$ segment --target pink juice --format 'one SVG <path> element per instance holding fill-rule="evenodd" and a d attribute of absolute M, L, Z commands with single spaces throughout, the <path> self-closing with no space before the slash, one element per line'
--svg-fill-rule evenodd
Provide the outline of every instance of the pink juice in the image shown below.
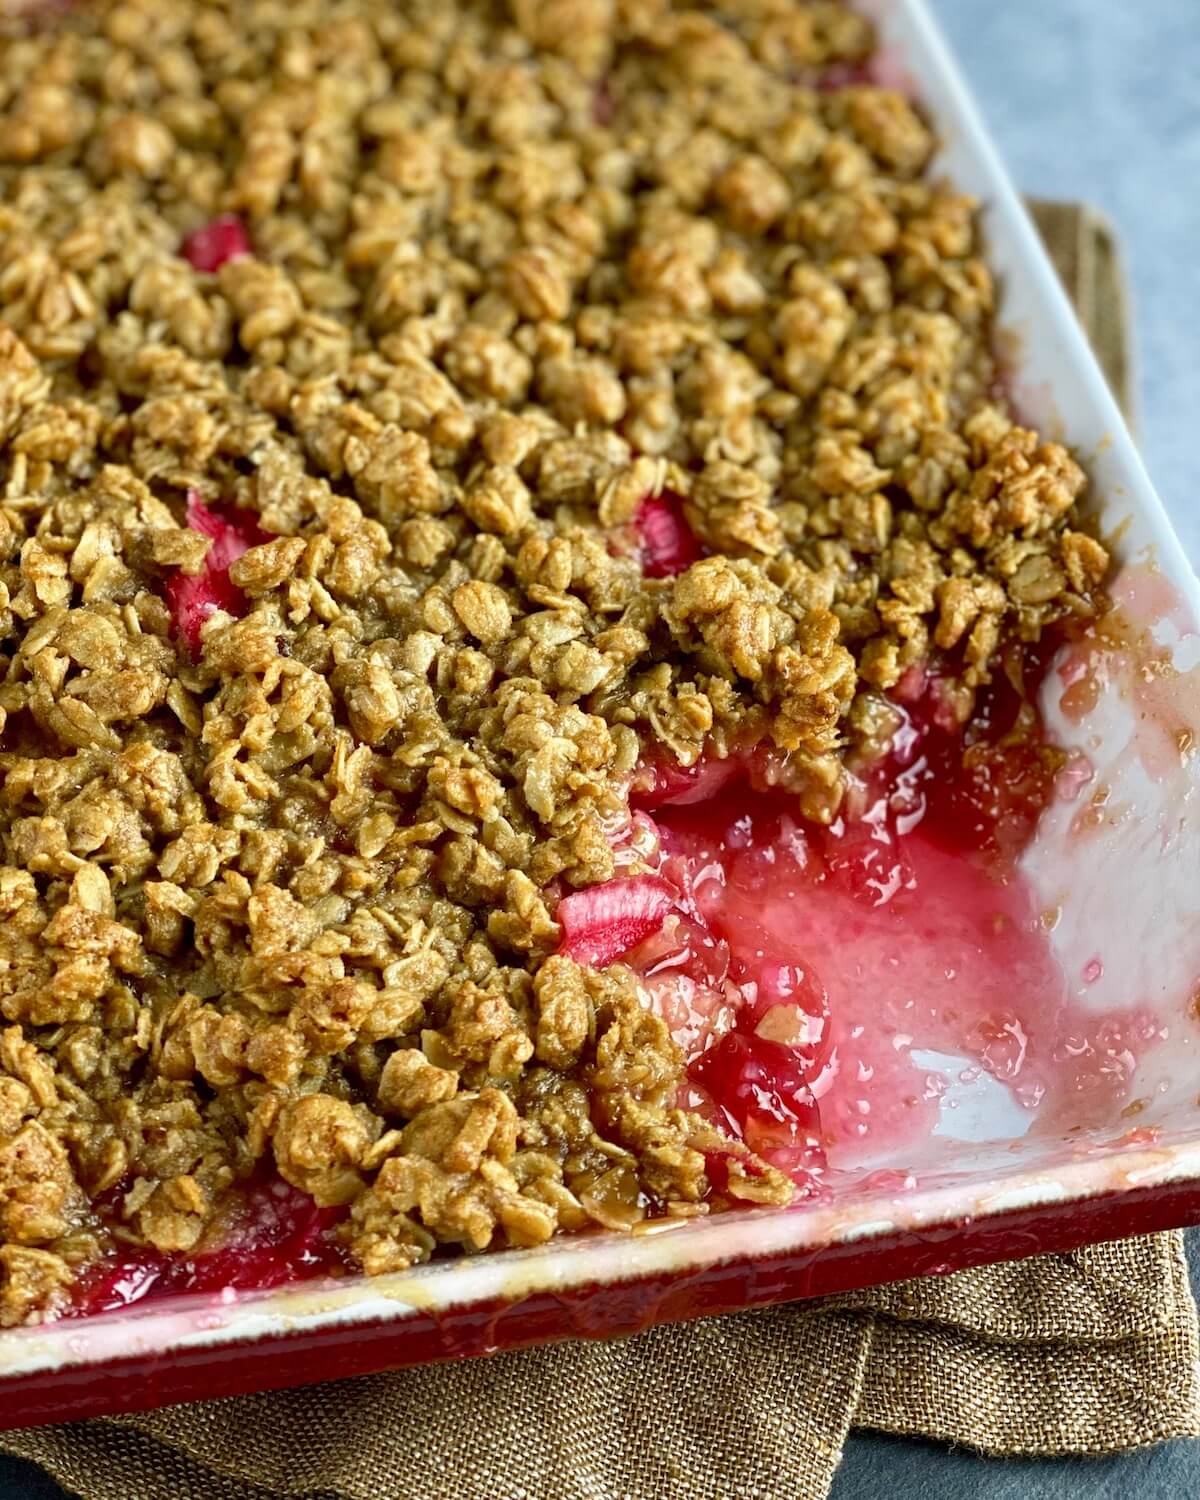
<path fill-rule="evenodd" d="M 860 772 L 837 818 L 828 827 L 805 820 L 791 795 L 770 787 L 770 762 L 760 752 L 687 769 L 651 764 L 636 777 L 632 802 L 658 831 L 658 871 L 568 899 L 615 909 L 620 887 L 653 931 L 624 954 L 686 1054 L 689 1084 L 680 1103 L 702 1110 L 813 1194 L 834 1170 L 934 1159 L 950 1164 L 956 1140 L 1005 1139 L 1034 1129 L 1060 1133 L 1117 1116 L 1139 1057 L 1161 1034 L 1145 1013 L 1081 1011 L 1052 944 L 1052 918 L 1040 911 L 1018 861 L 1050 799 L 1062 794 L 1064 757 L 1046 742 L 1033 702 L 1050 657 L 1026 652 L 1021 692 L 1006 680 L 983 693 L 965 732 L 950 720 L 937 678 L 920 674 L 907 688 L 888 756 Z M 675 910 L 662 920 L 663 881 L 675 889 Z M 592 929 L 577 913 L 574 942 L 586 942 Z M 1005 1125 L 991 1129 L 979 1109 Z"/>

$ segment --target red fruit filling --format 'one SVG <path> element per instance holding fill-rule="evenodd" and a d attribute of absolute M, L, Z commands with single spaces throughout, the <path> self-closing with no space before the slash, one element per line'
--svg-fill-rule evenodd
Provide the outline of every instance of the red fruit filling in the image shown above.
<path fill-rule="evenodd" d="M 824 1163 L 818 1107 L 795 1049 L 761 1037 L 739 1026 L 727 1033 L 691 1063 L 688 1076 L 725 1116 L 725 1126 L 740 1135 L 755 1153 L 794 1175 L 819 1170 Z"/>
<path fill-rule="evenodd" d="M 186 516 L 188 527 L 211 538 L 212 542 L 200 573 L 190 576 L 178 570 L 167 579 L 165 591 L 176 633 L 182 638 L 193 656 L 199 656 L 202 624 L 218 609 L 238 617 L 246 608 L 245 594 L 229 578 L 229 566 L 250 548 L 270 540 L 272 534 L 262 531 L 251 512 L 230 508 L 212 509 L 205 505 L 194 491 L 189 491 Z"/>
<path fill-rule="evenodd" d="M 80 0 L 5 0 L 4 4 L 0 5 L 0 22 L 20 21 L 28 32 L 35 32 L 51 28 L 69 14 Z"/>
<path fill-rule="evenodd" d="M 216 272 L 225 262 L 251 254 L 251 248 L 246 227 L 238 216 L 230 214 L 218 217 L 187 235 L 181 244 L 181 252 L 195 270 L 202 272 Z"/>
<path fill-rule="evenodd" d="M 1047 742 L 1033 696 L 1046 673 L 1056 649 L 1055 642 L 1008 653 L 1006 668 L 980 698 L 965 729 L 959 727 L 948 710 L 944 682 L 935 674 L 924 674 L 905 704 L 905 718 L 895 738 L 893 752 L 866 780 L 876 804 L 891 785 L 887 801 L 890 816 L 902 830 L 921 824 L 924 833 L 946 849 L 983 856 L 1002 874 L 1009 872 L 1032 837 L 1065 762 L 1063 753 Z"/>
<path fill-rule="evenodd" d="M 816 87 L 821 92 L 836 92 L 845 88 L 869 84 L 874 81 L 870 61 L 858 62 L 844 62 L 832 64 L 820 71 L 816 79 Z"/>
<path fill-rule="evenodd" d="M 598 127 L 605 128 L 611 124 L 615 115 L 615 103 L 610 81 L 606 77 L 596 85 L 593 93 L 591 114 L 593 123 Z"/>
<path fill-rule="evenodd" d="M 277 1179 L 250 1189 L 238 1205 L 221 1246 L 192 1256 L 167 1255 L 145 1248 L 104 1258 L 89 1269 L 75 1286 L 72 1313 L 89 1314 L 117 1309 L 141 1301 L 182 1293 L 217 1294 L 232 1290 L 260 1290 L 315 1277 L 342 1274 L 347 1266 L 332 1234 L 345 1209 L 320 1209 L 309 1197 Z"/>
<path fill-rule="evenodd" d="M 759 751 L 684 769 L 649 761 L 634 776 L 630 802 L 658 833 L 657 874 L 600 886 L 602 910 L 638 909 L 641 922 L 604 926 L 606 942 L 565 942 L 566 951 L 622 958 L 640 975 L 650 1003 L 666 1020 L 688 1059 L 689 1084 L 680 1103 L 703 1112 L 811 1192 L 832 1169 L 868 1170 L 920 1136 L 947 1135 L 943 1102 L 986 1075 L 1050 1129 L 1077 1123 L 1081 1101 L 1094 1101 L 1105 1118 L 1126 1094 L 1137 1055 L 1157 1038 L 1143 1017 L 1084 1014 L 1072 1009 L 1070 988 L 1017 863 L 1054 791 L 1063 756 L 1045 742 L 1033 697 L 1049 661 L 1049 649 L 1012 656 L 1007 675 L 982 695 L 966 732 L 955 725 L 948 688 L 935 673 L 918 673 L 903 685 L 890 752 L 860 774 L 837 819 L 826 827 L 803 819 L 794 796 L 771 785 L 778 767 Z M 659 929 L 648 930 L 655 909 L 665 911 Z M 720 1192 L 720 1164 L 709 1179 Z"/>
<path fill-rule="evenodd" d="M 681 497 L 671 491 L 664 491 L 657 496 L 648 496 L 642 500 L 634 519 L 641 546 L 643 571 L 646 577 L 657 578 L 672 576 L 685 570 L 704 555 L 702 546 L 687 522 Z"/>

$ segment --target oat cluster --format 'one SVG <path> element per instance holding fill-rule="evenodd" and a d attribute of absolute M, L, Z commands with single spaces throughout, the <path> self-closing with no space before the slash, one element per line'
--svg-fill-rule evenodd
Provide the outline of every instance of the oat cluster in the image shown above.
<path fill-rule="evenodd" d="M 559 954 L 558 895 L 613 877 L 629 778 L 648 747 L 681 761 L 772 740 L 813 817 L 830 817 L 884 692 L 936 650 L 958 664 L 964 716 L 1003 635 L 1090 613 L 1107 558 L 1075 515 L 1084 475 L 1064 449 L 1013 423 L 988 349 L 993 293 L 967 197 L 926 177 L 931 131 L 903 96 L 865 83 L 868 25 L 837 0 L 208 0 L 89 0 L 0 24 L 0 1324 L 57 1307 L 81 1268 L 119 1242 L 195 1254 L 214 1240 L 233 1185 L 271 1167 L 324 1205 L 344 1205 L 347 1254 L 370 1273 L 408 1267 L 442 1247 L 530 1246 L 565 1232 L 788 1196 L 788 1183 L 676 1104 L 682 1057 L 626 970 L 592 971 Z M 202 575 L 211 540 L 186 522 L 188 498 L 250 515 L 264 537 L 228 569 L 237 611 L 211 614 L 192 649 L 170 608 L 171 588 Z M 674 496 L 704 556 L 673 576 L 647 576 L 637 519 L 647 497 Z M 237 216 L 252 252 L 199 271 L 181 253 L 185 238 L 224 214 Z"/>

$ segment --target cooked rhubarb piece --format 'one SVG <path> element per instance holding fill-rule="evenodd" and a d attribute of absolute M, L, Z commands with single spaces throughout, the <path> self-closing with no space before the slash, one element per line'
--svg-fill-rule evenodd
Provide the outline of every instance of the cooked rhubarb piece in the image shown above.
<path fill-rule="evenodd" d="M 254 1188 L 236 1203 L 236 1215 L 225 1228 L 224 1241 L 218 1247 L 191 1254 L 166 1254 L 149 1249 L 121 1251 L 94 1264 L 78 1284 L 73 1302 L 77 1311 L 88 1313 L 114 1310 L 142 1300 L 178 1293 L 211 1294 L 228 1290 L 261 1290 L 298 1280 L 343 1273 L 346 1261 L 331 1233 L 345 1210 L 318 1208 L 308 1196 L 277 1180 Z"/>
<path fill-rule="evenodd" d="M 30 30 L 53 30 L 82 0 L 8 0 L 0 9 L 0 20 L 19 23 Z"/>
<path fill-rule="evenodd" d="M 797 1050 L 739 1027 L 730 1031 L 689 1065 L 689 1077 L 725 1115 L 728 1124 L 758 1155 L 784 1170 L 807 1172 L 824 1164 L 818 1109 Z"/>
<path fill-rule="evenodd" d="M 1001 873 L 1009 871 L 1028 843 L 1054 793 L 1055 782 L 1064 764 L 1064 755 L 1047 741 L 1033 695 L 1046 673 L 1055 647 L 1052 639 L 1037 649 L 1010 653 L 1014 679 L 1003 670 L 980 695 L 967 725 L 959 724 L 948 706 L 945 681 L 938 672 L 912 673 L 901 686 L 903 722 L 895 737 L 893 752 L 873 770 L 868 779 L 874 810 L 862 819 L 874 824 L 874 836 L 894 851 L 897 842 L 879 827 L 880 818 L 905 830 L 921 825 L 926 836 L 970 858 L 984 856 L 994 861 Z M 905 879 L 903 871 L 885 870 L 886 860 L 876 858 L 878 886 Z"/>
<path fill-rule="evenodd" d="M 601 967 L 613 962 L 662 927 L 667 915 L 678 908 L 678 894 L 667 882 L 654 876 L 644 875 L 617 879 L 569 895 L 559 903 L 557 916 L 563 932 L 563 951 L 580 963 Z"/>
<path fill-rule="evenodd" d="M 270 534 L 263 531 L 250 513 L 231 508 L 212 509 L 205 505 L 193 490 L 188 495 L 186 516 L 188 527 L 213 539 L 200 572 L 191 576 L 176 570 L 166 581 L 166 594 L 176 630 L 193 656 L 200 654 L 202 624 L 218 609 L 237 616 L 245 610 L 245 596 L 229 577 L 229 568 L 234 561 L 252 547 L 270 540 Z"/>
<path fill-rule="evenodd" d="M 671 492 L 665 491 L 657 496 L 647 496 L 641 503 L 635 515 L 635 524 L 641 545 L 643 573 L 650 578 L 666 578 L 682 572 L 703 555 L 703 548 L 686 520 L 682 498 Z"/>
<path fill-rule="evenodd" d="M 251 253 L 249 238 L 243 221 L 235 215 L 230 214 L 219 217 L 193 231 L 184 238 L 180 251 L 196 271 L 214 272 L 227 262 Z"/>
<path fill-rule="evenodd" d="M 592 99 L 591 115 L 593 123 L 599 127 L 606 128 L 612 124 L 615 112 L 615 102 L 610 81 L 606 77 L 595 86 Z"/>
<path fill-rule="evenodd" d="M 869 61 L 848 61 L 835 64 L 823 70 L 816 77 L 816 87 L 823 92 L 836 92 L 843 89 L 872 83 L 872 71 Z"/>
<path fill-rule="evenodd" d="M 681 806 L 706 801 L 728 783 L 744 773 L 744 768 L 735 758 L 703 757 L 687 767 L 664 757 L 650 757 L 637 770 L 631 788 L 630 804 L 643 809 L 653 809 L 664 806 Z"/>

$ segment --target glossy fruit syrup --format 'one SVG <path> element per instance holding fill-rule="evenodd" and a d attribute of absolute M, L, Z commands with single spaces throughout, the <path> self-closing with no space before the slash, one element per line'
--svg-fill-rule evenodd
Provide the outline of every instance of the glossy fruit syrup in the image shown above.
<path fill-rule="evenodd" d="M 274 1178 L 258 1183 L 230 1201 L 227 1217 L 212 1233 L 213 1248 L 200 1247 L 192 1254 L 165 1254 L 140 1246 L 112 1254 L 94 1264 L 77 1283 L 72 1312 L 88 1314 L 114 1310 L 142 1301 L 186 1293 L 220 1294 L 245 1290 L 261 1290 L 304 1279 L 341 1274 L 347 1268 L 333 1232 L 345 1209 L 320 1209 L 309 1196 Z"/>
<path fill-rule="evenodd" d="M 633 782 L 633 845 L 654 870 L 569 896 L 560 906 L 565 949 L 585 963 L 622 960 L 632 966 L 685 1052 L 689 1082 L 680 1103 L 703 1111 L 793 1178 L 804 1197 L 823 1192 L 840 1171 L 952 1162 L 963 1144 L 1010 1139 L 1035 1128 L 1060 1131 L 1117 1117 L 1138 1057 L 1160 1036 L 1151 1019 L 1136 1011 L 1116 1016 L 1080 1011 L 1052 943 L 1050 915 L 1039 911 L 1019 862 L 1049 801 L 1061 792 L 1066 758 L 1046 741 L 1035 699 L 1053 650 L 1012 649 L 998 682 L 981 694 L 965 731 L 956 721 L 949 685 L 935 674 L 910 673 L 892 698 L 895 728 L 886 753 L 858 769 L 836 817 L 826 825 L 804 818 L 782 762 L 761 750 L 684 768 L 659 764 L 644 767 Z"/>

